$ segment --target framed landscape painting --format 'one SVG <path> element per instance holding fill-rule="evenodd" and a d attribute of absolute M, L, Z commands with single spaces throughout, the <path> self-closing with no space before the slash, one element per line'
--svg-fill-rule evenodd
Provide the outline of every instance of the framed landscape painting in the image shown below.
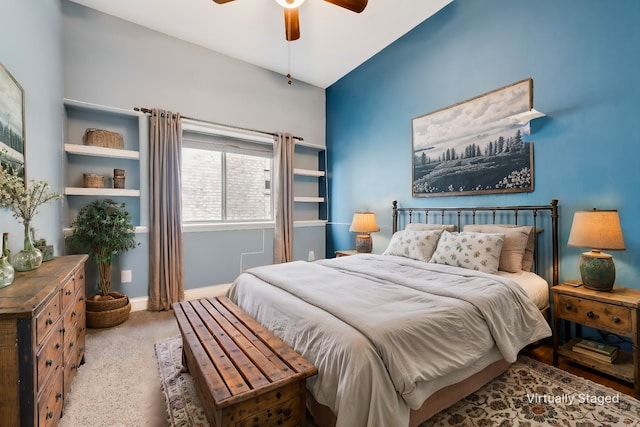
<path fill-rule="evenodd" d="M 525 136 L 529 134 L 529 124 L 520 122 L 519 116 L 533 109 L 533 79 L 526 79 L 454 105 L 413 119 L 412 124 L 412 197 L 452 196 L 520 192 L 532 192 L 534 187 L 533 164 L 533 142 L 525 142 Z"/>
<path fill-rule="evenodd" d="M 10 164 L 18 166 L 24 166 L 24 146 L 25 142 L 24 121 L 24 93 L 22 88 L 5 67 L 0 62 L 0 160 L 5 164 Z"/>

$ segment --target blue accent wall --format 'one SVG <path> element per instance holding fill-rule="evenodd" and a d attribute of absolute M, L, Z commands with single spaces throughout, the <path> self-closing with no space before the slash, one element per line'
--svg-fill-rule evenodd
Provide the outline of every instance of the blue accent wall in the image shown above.
<path fill-rule="evenodd" d="M 640 25 L 640 3 L 636 0 L 584 0 L 580 2 L 549 0 L 523 1 L 497 0 L 456 0 L 327 89 L 327 141 L 329 160 L 330 223 L 327 229 L 327 252 L 354 247 L 354 235 L 347 231 L 354 211 L 371 210 L 377 213 L 382 232 L 373 235 L 375 252 L 383 252 L 391 234 L 391 202 L 396 199 L 403 206 L 451 206 L 541 204 L 556 198 L 560 200 L 560 280 L 578 277 L 579 255 L 585 250 L 566 246 L 574 210 L 595 208 L 619 210 L 627 251 L 612 252 L 617 268 L 617 284 L 640 289 L 640 221 L 636 220 L 640 209 L 640 138 L 636 129 L 640 114 Z M 411 119 L 529 77 L 534 79 L 534 107 L 548 116 L 533 121 L 529 140 L 534 142 L 534 167 L 535 191 L 531 193 L 455 197 L 411 198 Z"/>

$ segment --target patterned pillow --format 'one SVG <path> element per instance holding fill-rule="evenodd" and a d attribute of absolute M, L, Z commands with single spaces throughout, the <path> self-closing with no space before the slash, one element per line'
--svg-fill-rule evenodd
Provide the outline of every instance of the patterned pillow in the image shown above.
<path fill-rule="evenodd" d="M 501 253 L 499 265 L 499 270 L 515 273 L 524 270 L 523 265 L 525 257 L 533 230 L 533 226 L 518 226 L 498 224 L 468 224 L 463 227 L 463 231 L 486 233 L 504 233 L 505 237 Z M 535 245 L 534 238 L 531 244 Z"/>
<path fill-rule="evenodd" d="M 452 233 L 444 231 L 441 236 L 436 249 L 430 261 L 434 263 L 443 264 L 481 271 L 487 273 L 493 274 L 497 273 L 502 248 L 504 241 L 504 234 L 492 233 L 480 233 L 470 232 Z"/>
<path fill-rule="evenodd" d="M 390 242 L 387 248 L 382 255 L 392 255 L 401 256 L 427 262 L 431 259 L 443 230 L 418 231 L 406 230 L 402 230 L 393 234 Z"/>

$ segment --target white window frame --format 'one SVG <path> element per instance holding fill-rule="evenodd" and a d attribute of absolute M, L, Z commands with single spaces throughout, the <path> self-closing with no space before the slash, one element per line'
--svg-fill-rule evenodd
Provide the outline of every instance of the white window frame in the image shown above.
<path fill-rule="evenodd" d="M 263 133 L 194 120 L 190 119 L 182 118 L 182 125 L 183 137 L 185 132 L 212 136 L 217 137 L 225 137 L 253 144 L 268 145 L 272 151 L 274 142 L 273 137 Z M 249 221 L 229 221 L 183 222 L 182 227 L 184 232 L 193 232 L 254 229 L 274 228 L 275 224 L 275 219 L 263 221 L 247 220 Z M 271 201 L 273 211 L 273 198 Z M 271 180 L 273 183 L 273 175 Z"/>

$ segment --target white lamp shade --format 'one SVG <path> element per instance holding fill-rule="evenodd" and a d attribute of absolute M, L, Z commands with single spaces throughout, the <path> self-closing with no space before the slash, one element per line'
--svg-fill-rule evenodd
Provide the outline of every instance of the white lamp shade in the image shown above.
<path fill-rule="evenodd" d="M 353 217 L 351 225 L 349 231 L 357 233 L 367 233 L 376 232 L 380 231 L 376 221 L 375 212 L 356 212 Z"/>
<path fill-rule="evenodd" d="M 581 247 L 599 250 L 625 250 L 625 245 L 617 210 L 594 210 L 590 211 L 575 211 L 573 221 L 568 241 L 569 246 Z"/>

